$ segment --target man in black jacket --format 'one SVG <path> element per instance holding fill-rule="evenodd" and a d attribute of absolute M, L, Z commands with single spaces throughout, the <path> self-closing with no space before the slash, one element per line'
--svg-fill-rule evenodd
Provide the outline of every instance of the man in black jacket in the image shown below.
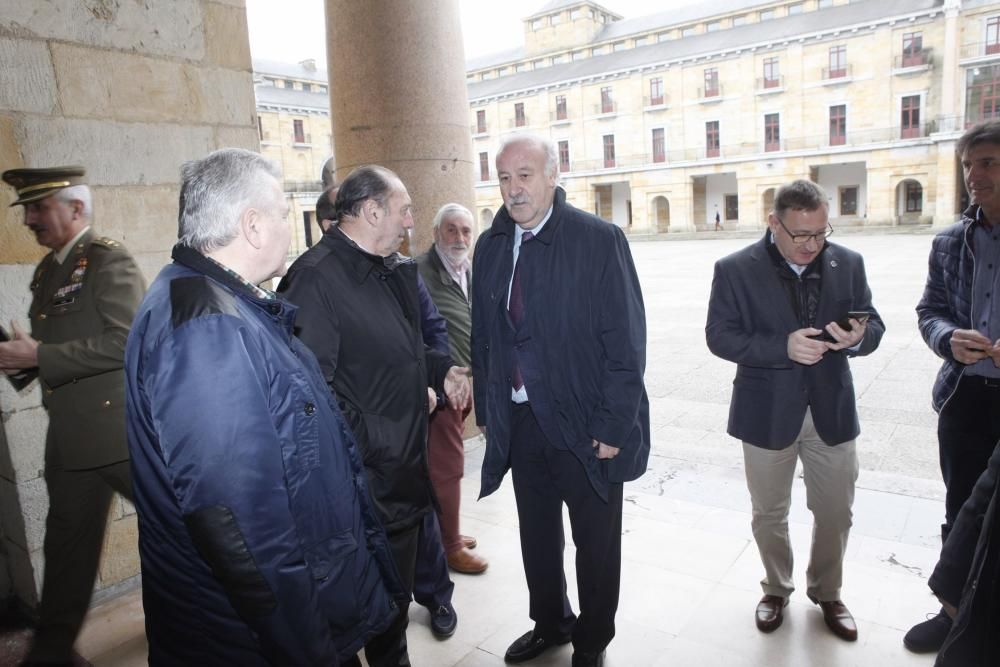
<path fill-rule="evenodd" d="M 338 224 L 293 264 L 278 290 L 299 307 L 295 333 L 312 350 L 361 447 L 372 493 L 406 588 L 412 590 L 419 531 L 424 514 L 433 508 L 426 460 L 427 386 L 445 393 L 453 405 L 468 405 L 471 391 L 465 369 L 453 365 L 448 356 L 426 348 L 422 339 L 415 262 L 397 252 L 413 222 L 410 197 L 396 174 L 378 165 L 356 168 L 341 185 L 334 204 Z M 366 646 L 366 656 L 371 666 L 409 665 L 406 646 L 407 610 L 404 606 L 392 628 Z"/>
<path fill-rule="evenodd" d="M 1000 508 L 1000 444 L 994 448 L 986 470 L 979 478 L 957 516 L 942 550 L 941 557 L 927 583 L 942 602 L 944 610 L 954 622 L 937 658 L 936 667 L 987 667 L 1000 664 L 1000 636 L 997 632 L 1000 621 Z"/>

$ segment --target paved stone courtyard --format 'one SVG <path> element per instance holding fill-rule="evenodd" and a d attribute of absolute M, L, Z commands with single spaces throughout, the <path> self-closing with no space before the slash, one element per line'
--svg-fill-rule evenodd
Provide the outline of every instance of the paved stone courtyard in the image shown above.
<path fill-rule="evenodd" d="M 772 635 L 763 635 L 754 628 L 753 617 L 762 571 L 750 531 L 749 498 L 744 484 L 740 444 L 725 434 L 730 389 L 736 366 L 710 356 L 704 341 L 705 316 L 714 260 L 753 241 L 753 237 L 635 240 L 632 246 L 645 294 L 649 332 L 647 382 L 652 407 L 653 450 L 648 473 L 638 482 L 626 485 L 623 580 L 617 637 L 608 650 L 608 667 L 734 667 L 764 665 L 885 667 L 933 664 L 933 657 L 908 654 L 900 641 L 907 627 L 938 609 L 925 584 L 936 559 L 943 508 L 930 389 L 939 362 L 925 347 L 917 331 L 914 307 L 922 291 L 931 236 L 927 233 L 836 234 L 833 239 L 864 254 L 875 303 L 888 327 L 879 350 L 869 357 L 852 361 L 862 426 L 858 449 L 862 468 L 855 507 L 855 522 L 846 563 L 844 598 L 858 620 L 860 640 L 852 645 L 836 638 L 824 627 L 820 612 L 800 594 L 793 596 L 784 625 Z M 422 667 L 498 667 L 509 642 L 530 628 L 513 497 L 509 480 L 492 497 L 476 502 L 483 440 L 468 440 L 467 476 L 463 484 L 463 532 L 477 536 L 491 567 L 483 576 L 456 575 L 455 605 L 460 617 L 457 634 L 443 642 L 430 636 L 427 611 L 412 606 L 409 636 L 413 664 Z M 96 665 L 144 665 L 145 647 L 137 624 L 135 596 L 97 610 L 80 651 Z M 797 564 L 796 581 L 801 593 L 811 525 L 801 481 L 797 479 L 791 519 Z M 571 648 L 565 646 L 529 664 L 542 666 L 569 665 Z M 573 547 L 567 534 L 567 572 L 573 577 Z"/>

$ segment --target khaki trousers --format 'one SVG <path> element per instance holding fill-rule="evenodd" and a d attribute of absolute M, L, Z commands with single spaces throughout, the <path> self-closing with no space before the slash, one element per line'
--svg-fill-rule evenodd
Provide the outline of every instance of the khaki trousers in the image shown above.
<path fill-rule="evenodd" d="M 806 573 L 807 593 L 811 598 L 822 601 L 840 600 L 843 575 L 843 561 L 851 525 L 855 485 L 859 469 L 854 440 L 831 446 L 824 443 L 816 432 L 811 415 L 808 409 L 801 430 L 795 441 L 783 450 L 771 450 L 743 443 L 746 478 L 752 501 L 752 529 L 765 570 L 765 577 L 761 582 L 764 593 L 788 598 L 793 591 L 793 555 L 789 538 L 788 523 L 792 485 L 797 459 L 802 460 L 808 507 L 814 518 L 810 559 Z"/>

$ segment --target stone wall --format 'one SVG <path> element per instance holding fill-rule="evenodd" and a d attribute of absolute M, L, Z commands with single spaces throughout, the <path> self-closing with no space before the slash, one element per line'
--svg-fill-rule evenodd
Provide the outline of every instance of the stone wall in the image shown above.
<path fill-rule="evenodd" d="M 150 282 L 166 261 L 175 238 L 180 163 L 227 145 L 259 150 L 244 0 L 148 0 L 144 2 L 119 2 L 115 0 L 36 0 L 0 4 L 0 170 L 22 166 L 85 165 L 94 194 L 95 230 L 122 241 L 132 251 Z M 47 502 L 43 475 L 43 446 L 47 419 L 36 383 L 18 394 L 0 382 L 0 598 L 13 596 L 28 609 L 36 605 L 43 564 L 41 551 Z M 43 253 L 23 227 L 21 207 L 8 209 L 13 190 L 4 186 L 0 195 L 0 320 L 26 322 L 31 271 Z M 127 502 L 117 498 L 112 508 L 95 600 L 129 586 L 138 573 L 135 514 Z"/>

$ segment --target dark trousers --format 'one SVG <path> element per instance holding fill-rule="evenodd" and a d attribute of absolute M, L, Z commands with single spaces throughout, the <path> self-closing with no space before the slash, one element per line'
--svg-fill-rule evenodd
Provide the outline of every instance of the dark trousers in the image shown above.
<path fill-rule="evenodd" d="M 535 631 L 545 637 L 555 639 L 571 637 L 576 651 L 597 652 L 604 650 L 616 633 L 614 621 L 619 599 L 621 563 L 622 484 L 610 484 L 608 502 L 604 502 L 592 487 L 582 464 L 570 451 L 556 448 L 543 434 L 528 404 L 512 405 L 510 464 L 519 519 L 522 556 L 530 599 L 530 616 L 535 622 Z M 567 596 L 563 559 L 564 546 L 563 503 L 568 507 L 573 539 L 577 549 L 576 560 L 578 595 L 580 603 L 579 619 L 574 615 Z"/>
<path fill-rule="evenodd" d="M 946 517 L 942 529 L 942 541 L 946 540 L 962 506 L 969 497 L 975 484 L 984 471 L 995 446 L 1000 439 L 1000 380 L 988 379 L 978 376 L 963 376 L 953 396 L 949 399 L 940 413 L 938 424 L 939 456 L 943 479 L 946 487 Z"/>
<path fill-rule="evenodd" d="M 414 600 L 419 604 L 433 611 L 451 603 L 454 585 L 450 578 L 436 511 L 426 512 L 422 524 L 418 544 L 413 592 Z"/>
<path fill-rule="evenodd" d="M 57 464 L 46 465 L 45 479 L 49 497 L 49 504 L 43 548 L 45 560 L 39 618 L 28 659 L 43 662 L 69 662 L 72 658 L 72 648 L 88 609 L 98 569 L 110 504 L 115 490 L 131 501 L 132 493 L 129 461 L 87 470 L 66 470 Z"/>
<path fill-rule="evenodd" d="M 410 663 L 408 655 L 406 633 L 408 622 L 408 602 L 399 606 L 397 616 L 387 630 L 369 641 L 364 648 L 365 656 L 370 667 L 409 667 Z M 413 590 L 419 536 L 421 527 L 420 523 L 412 528 L 386 535 L 405 589 L 409 592 Z M 361 661 L 356 655 L 353 660 L 343 661 L 344 667 L 360 667 Z"/>

